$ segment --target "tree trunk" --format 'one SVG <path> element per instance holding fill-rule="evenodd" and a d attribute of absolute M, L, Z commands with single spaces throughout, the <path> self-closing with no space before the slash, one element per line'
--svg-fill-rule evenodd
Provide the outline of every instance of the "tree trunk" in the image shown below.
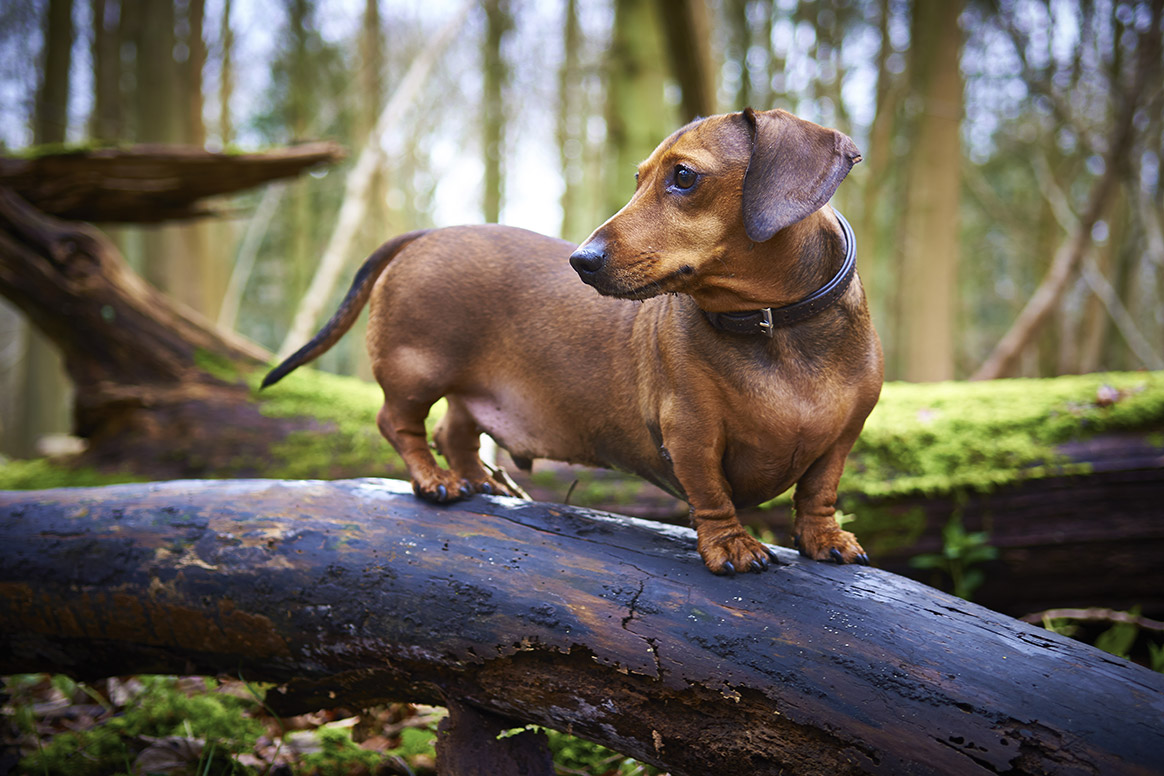
<path fill-rule="evenodd" d="M 91 50 L 93 69 L 93 104 L 89 121 L 89 137 L 101 140 L 112 140 L 123 136 L 123 106 L 120 83 L 122 73 L 120 52 L 121 40 L 118 27 L 110 28 L 106 23 L 108 0 L 91 0 L 91 11 L 93 19 L 93 39 Z"/>
<path fill-rule="evenodd" d="M 711 48 L 711 24 L 707 4 L 702 0 L 656 0 L 656 12 L 661 24 L 670 64 L 670 71 L 681 88 L 680 121 L 685 122 L 716 113 L 716 94 L 717 72 Z"/>
<path fill-rule="evenodd" d="M 280 684 L 265 699 L 278 713 L 404 700 L 468 707 L 518 724 L 533 723 L 570 731 L 680 775 L 715 773 L 729 766 L 756 774 L 1156 773 L 1164 746 L 1164 676 L 876 569 L 811 562 L 781 549 L 781 565 L 764 574 L 721 578 L 707 573 L 694 549 L 694 533 L 566 507 L 483 497 L 439 508 L 414 499 L 406 484 L 382 480 L 292 482 L 253 480 L 169 483 L 0 494 L 0 672 L 61 671 L 83 678 L 142 672 L 221 672 Z"/>
<path fill-rule="evenodd" d="M 561 199 L 562 218 L 559 233 L 564 239 L 580 242 L 592 225 L 580 224 L 580 185 L 583 178 L 586 142 L 583 87 L 580 60 L 582 37 L 578 15 L 578 0 L 567 0 L 564 10 L 562 46 L 563 58 L 559 73 L 556 135 L 564 187 Z"/>
<path fill-rule="evenodd" d="M 21 370 L 22 384 L 18 387 L 20 409 L 11 417 L 17 427 L 16 444 L 10 451 L 22 457 L 36 455 L 39 441 L 46 435 L 67 432 L 71 394 L 60 355 L 49 340 L 34 328 L 25 333 L 24 357 Z M 43 73 L 37 90 L 34 121 L 34 143 L 39 144 L 63 144 L 67 137 L 71 53 L 74 37 L 72 17 L 73 0 L 50 0 L 47 5 L 44 27 Z"/>
<path fill-rule="evenodd" d="M 499 223 L 504 196 L 504 177 L 506 112 L 504 89 L 509 77 L 507 64 L 502 51 L 503 40 L 514 26 L 507 0 L 486 0 L 485 4 L 486 26 L 483 48 L 482 141 L 484 168 L 483 197 L 483 216 L 486 223 Z"/>
<path fill-rule="evenodd" d="M 34 143 L 64 143 L 68 124 L 69 80 L 72 47 L 74 35 L 72 16 L 73 0 L 48 0 L 44 28 L 43 71 L 37 93 L 34 120 Z"/>
<path fill-rule="evenodd" d="M 224 150 L 234 142 L 234 130 L 230 103 L 233 97 L 234 75 L 233 52 L 234 48 L 233 29 L 231 25 L 232 0 L 224 0 L 220 19 L 221 63 L 219 81 L 219 141 Z"/>
<path fill-rule="evenodd" d="M 606 119 L 607 147 L 604 193 L 606 218 L 620 209 L 634 191 L 634 175 L 637 164 L 647 157 L 659 142 L 675 128 L 672 113 L 664 101 L 664 47 L 655 5 L 651 0 L 615 0 L 614 25 L 605 68 L 607 91 Z"/>
<path fill-rule="evenodd" d="M 914 95 L 920 100 L 921 114 L 917 119 L 908 175 L 908 201 L 905 217 L 899 322 L 903 377 L 911 381 L 937 381 L 953 379 L 955 349 L 954 324 L 957 311 L 958 221 L 961 158 L 960 131 L 963 86 L 959 68 L 963 37 L 958 22 L 963 0 L 942 3 L 914 0 L 910 56 Z"/>

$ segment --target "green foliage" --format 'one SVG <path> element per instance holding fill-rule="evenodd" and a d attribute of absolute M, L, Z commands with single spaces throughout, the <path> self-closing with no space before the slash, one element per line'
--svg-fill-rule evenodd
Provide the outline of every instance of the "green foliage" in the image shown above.
<path fill-rule="evenodd" d="M 423 728 L 405 728 L 400 735 L 400 746 L 387 751 L 387 755 L 394 755 L 410 759 L 422 755 L 427 757 L 436 758 L 435 745 L 436 734 L 433 729 L 427 727 Z"/>
<path fill-rule="evenodd" d="M 1110 628 L 1100 634 L 1096 639 L 1095 646 L 1104 651 L 1125 659 L 1130 658 L 1132 646 L 1135 642 L 1139 632 L 1139 627 L 1134 623 L 1122 622 L 1115 624 Z"/>
<path fill-rule="evenodd" d="M 373 772 L 382 757 L 378 754 L 361 748 L 353 742 L 347 729 L 325 727 L 316 732 L 320 743 L 320 751 L 304 755 L 303 762 L 302 776 L 346 776 L 353 773 Z"/>
<path fill-rule="evenodd" d="M 250 749 L 263 731 L 262 724 L 247 715 L 254 703 L 228 694 L 208 692 L 190 695 L 180 689 L 176 678 L 163 676 L 140 677 L 144 687 L 122 714 L 108 717 L 89 729 L 61 733 L 21 762 L 23 772 L 49 775 L 84 776 L 128 772 L 144 742 L 151 738 L 173 736 L 205 742 L 198 767 L 199 775 L 247 773 L 246 769 L 231 760 L 228 753 Z M 54 677 L 53 684 L 67 696 L 74 695 L 79 686 L 67 677 Z"/>
<path fill-rule="evenodd" d="M 580 774 L 601 774 L 605 776 L 654 776 L 663 773 L 657 769 L 620 754 L 598 744 L 564 733 L 537 725 L 528 725 L 501 732 L 499 739 L 529 731 L 536 731 L 546 735 L 554 764 L 559 773 Z"/>
<path fill-rule="evenodd" d="M 102 473 L 88 467 L 72 468 L 62 462 L 47 458 L 40 459 L 0 461 L 0 490 L 14 490 L 47 489 L 59 487 L 81 487 L 106 485 L 119 483 L 143 481 L 142 477 L 126 472 Z"/>
<path fill-rule="evenodd" d="M 952 581 L 954 595 L 969 601 L 973 593 L 986 579 L 978 565 L 997 557 L 997 549 L 991 546 L 986 532 L 966 532 L 959 514 L 954 513 L 943 530 L 943 546 L 941 552 L 918 555 L 910 559 L 910 566 L 921 569 L 935 569 L 944 572 Z"/>
<path fill-rule="evenodd" d="M 599 774 L 618 774 L 618 776 L 638 776 L 642 774 L 656 775 L 662 772 L 655 768 L 615 752 L 600 745 L 563 733 L 549 729 L 545 729 L 555 765 L 561 770 L 574 773 Z"/>

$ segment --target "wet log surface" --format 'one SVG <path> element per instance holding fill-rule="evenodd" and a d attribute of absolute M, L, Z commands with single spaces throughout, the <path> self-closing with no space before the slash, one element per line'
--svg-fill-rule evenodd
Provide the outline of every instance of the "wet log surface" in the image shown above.
<path fill-rule="evenodd" d="M 316 481 L 197 481 L 0 494 L 0 672 L 62 671 L 84 678 L 139 672 L 219 673 L 281 683 L 267 698 L 280 714 L 339 705 L 355 707 L 391 699 L 460 704 L 509 719 L 567 730 L 680 774 L 708 774 L 727 768 L 752 773 L 844 774 L 1079 773 L 1157 773 L 1164 744 L 1164 676 L 880 570 L 815 563 L 781 550 L 782 565 L 766 574 L 716 578 L 701 566 L 691 531 L 556 505 L 481 497 L 443 508 L 418 502 L 403 483 L 382 480 Z"/>

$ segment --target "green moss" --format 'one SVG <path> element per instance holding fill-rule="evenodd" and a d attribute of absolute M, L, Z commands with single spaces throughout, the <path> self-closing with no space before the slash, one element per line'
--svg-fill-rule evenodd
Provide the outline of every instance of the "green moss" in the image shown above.
<path fill-rule="evenodd" d="M 933 384 L 890 383 L 885 386 L 881 397 L 851 455 L 841 485 L 841 493 L 858 493 L 871 497 L 938 494 L 972 490 L 983 491 L 1018 480 L 1085 471 L 1087 466 L 1067 463 L 1055 446 L 1068 442 L 1086 439 L 1098 433 L 1125 430 L 1150 431 L 1164 426 L 1164 372 L 1096 374 L 1045 379 L 1019 379 L 972 383 L 956 382 Z"/>
<path fill-rule="evenodd" d="M 376 416 L 383 401 L 383 395 L 378 385 L 355 378 L 338 376 L 310 369 L 298 369 L 273 386 L 258 392 L 263 372 L 252 373 L 246 377 L 258 399 L 260 412 L 270 417 L 293 418 L 314 418 L 320 425 L 290 434 L 286 439 L 272 447 L 264 469 L 264 476 L 288 478 L 314 478 L 334 476 L 353 476 L 356 472 L 369 476 L 407 476 L 403 462 L 380 434 L 376 424 Z M 443 412 L 443 400 L 430 414 L 430 423 Z"/>
<path fill-rule="evenodd" d="M 0 463 L 0 490 L 15 490 L 46 489 L 60 487 L 87 487 L 141 481 L 145 478 L 126 472 L 102 473 L 90 468 L 73 468 L 63 462 L 52 459 L 45 458 L 28 460 L 10 460 Z"/>
<path fill-rule="evenodd" d="M 110 717 L 88 729 L 60 734 L 21 762 L 21 772 L 78 776 L 129 772 L 140 748 L 152 737 L 176 736 L 205 741 L 195 772 L 209 774 L 234 774 L 250 772 L 230 759 L 229 753 L 251 749 L 264 731 L 261 723 L 247 714 L 256 705 L 251 701 L 220 693 L 201 693 L 189 695 L 181 690 L 175 677 L 152 676 L 140 678 L 144 685 L 140 694 L 122 714 Z"/>
<path fill-rule="evenodd" d="M 98 139 L 92 139 L 80 142 L 74 142 L 48 143 L 30 146 L 20 149 L 9 151 L 5 154 L 13 158 L 32 160 L 50 156 L 75 155 L 90 153 L 94 151 L 112 148 L 122 148 L 129 147 L 124 144 Z"/>
<path fill-rule="evenodd" d="M 197 367 L 214 377 L 228 383 L 234 383 L 244 379 L 246 373 L 242 371 L 236 363 L 220 354 L 203 349 L 197 349 L 194 354 L 194 362 Z"/>

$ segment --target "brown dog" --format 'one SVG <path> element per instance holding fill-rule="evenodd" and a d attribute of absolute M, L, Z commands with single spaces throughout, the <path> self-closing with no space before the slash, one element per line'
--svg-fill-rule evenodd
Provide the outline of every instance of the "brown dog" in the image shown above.
<path fill-rule="evenodd" d="M 313 340 L 267 375 L 264 387 L 332 347 L 371 297 L 368 343 L 375 376 L 386 394 L 377 425 L 407 464 L 416 495 L 436 502 L 482 493 L 512 493 L 477 457 L 482 430 L 507 449 L 521 466 L 538 457 L 631 471 L 689 501 L 701 556 L 714 573 L 764 569 L 769 552 L 741 527 L 735 510 L 771 499 L 796 483 L 794 535 L 802 554 L 815 559 L 868 563 L 853 534 L 839 529 L 834 518 L 836 490 L 846 457 L 881 391 L 883 358 L 853 266 L 854 240 L 846 222 L 825 204 L 860 156 L 849 138 L 781 111 L 747 112 L 698 119 L 670 136 L 639 166 L 636 191 L 627 205 L 580 246 L 500 225 L 409 232 L 382 245 L 363 265 L 340 309 Z M 434 435 L 452 470 L 439 467 L 429 449 L 424 422 L 432 404 L 444 395 L 449 406 Z"/>

